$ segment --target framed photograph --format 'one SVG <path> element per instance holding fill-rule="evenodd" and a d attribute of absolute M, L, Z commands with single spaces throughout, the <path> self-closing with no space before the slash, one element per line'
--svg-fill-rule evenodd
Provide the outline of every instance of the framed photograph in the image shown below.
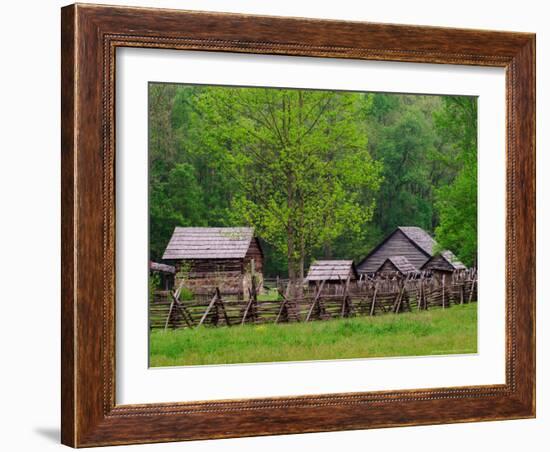
<path fill-rule="evenodd" d="M 535 38 L 534 34 L 77 4 L 62 8 L 62 443 L 78 447 L 526 418 L 535 417 Z"/>

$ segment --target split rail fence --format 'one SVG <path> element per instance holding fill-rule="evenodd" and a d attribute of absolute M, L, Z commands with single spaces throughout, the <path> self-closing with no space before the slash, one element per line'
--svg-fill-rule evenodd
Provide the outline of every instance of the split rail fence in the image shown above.
<path fill-rule="evenodd" d="M 292 298 L 288 297 L 288 281 L 279 280 L 274 284 L 266 284 L 271 291 L 277 291 L 278 299 L 267 301 L 259 300 L 254 286 L 246 299 L 237 299 L 229 295 L 223 295 L 217 287 L 210 296 L 197 296 L 191 301 L 179 301 L 180 288 L 174 291 L 156 291 L 150 304 L 149 317 L 150 328 L 190 328 L 206 326 L 231 326 L 247 324 L 302 322 L 359 316 L 369 316 L 391 313 L 395 314 L 417 310 L 446 309 L 458 304 L 477 302 L 477 273 L 475 269 L 457 271 L 453 274 L 437 277 L 425 272 L 410 274 L 405 277 L 390 275 L 371 277 L 362 276 L 359 281 L 322 281 L 311 287 L 305 287 L 301 297 Z"/>

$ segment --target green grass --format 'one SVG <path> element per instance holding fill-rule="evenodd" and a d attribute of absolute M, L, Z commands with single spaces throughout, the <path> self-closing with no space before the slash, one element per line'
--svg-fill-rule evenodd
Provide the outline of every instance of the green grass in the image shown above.
<path fill-rule="evenodd" d="M 252 325 L 219 328 L 207 327 L 164 331 L 155 329 L 150 336 L 150 363 L 151 367 L 170 366 L 289 361 L 356 358 L 412 356 L 465 353 L 475 353 L 477 349 L 477 302 L 443 310 L 439 309 L 395 315 L 389 314 L 372 317 L 361 317 L 304 323 Z"/>
<path fill-rule="evenodd" d="M 257 295 L 257 300 L 260 301 L 277 301 L 281 299 L 280 295 L 277 289 L 270 289 L 265 292 L 265 293 Z"/>

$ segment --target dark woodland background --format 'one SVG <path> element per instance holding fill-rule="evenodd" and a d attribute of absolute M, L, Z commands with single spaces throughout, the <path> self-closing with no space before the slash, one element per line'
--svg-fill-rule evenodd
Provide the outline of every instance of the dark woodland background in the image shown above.
<path fill-rule="evenodd" d="M 175 226 L 254 226 L 263 246 L 265 257 L 264 275 L 270 276 L 302 273 L 313 258 L 344 258 L 360 260 L 387 234 L 398 226 L 420 226 L 432 234 L 442 249 L 451 249 L 468 267 L 475 264 L 477 248 L 477 99 L 472 97 L 409 95 L 260 88 L 197 86 L 151 83 L 149 87 L 149 159 L 150 258 L 159 261 Z"/>

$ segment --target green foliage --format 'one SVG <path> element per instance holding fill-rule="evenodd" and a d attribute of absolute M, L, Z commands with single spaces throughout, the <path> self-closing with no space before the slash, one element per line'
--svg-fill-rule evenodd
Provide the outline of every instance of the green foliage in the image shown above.
<path fill-rule="evenodd" d="M 179 301 L 190 301 L 194 299 L 194 293 L 189 289 L 185 287 L 183 287 L 180 292 L 179 299 Z"/>
<path fill-rule="evenodd" d="M 439 225 L 436 229 L 436 239 L 441 247 L 451 249 L 466 265 L 471 266 L 476 264 L 477 256 L 477 99 L 470 97 L 449 97 L 444 98 L 444 108 L 439 112 L 435 116 L 438 129 L 448 142 L 453 143 L 452 148 L 455 154 L 455 159 L 460 168 L 455 178 L 449 185 L 440 187 L 437 191 L 436 206 L 439 211 L 440 221 Z"/>
<path fill-rule="evenodd" d="M 203 116 L 209 119 L 209 145 L 221 151 L 227 150 L 229 171 L 238 188 L 231 202 L 231 212 L 234 223 L 254 225 L 257 233 L 279 253 L 286 256 L 291 279 L 301 277 L 305 260 L 309 258 L 313 250 L 340 237 L 346 231 L 359 232 L 372 217 L 375 200 L 364 195 L 376 191 L 380 182 L 380 165 L 373 161 L 368 151 L 364 124 L 356 119 L 360 112 L 364 95 L 352 93 L 256 88 L 217 88 L 203 93 L 198 102 Z"/>
<path fill-rule="evenodd" d="M 197 103 L 203 87 L 150 83 L 149 88 L 149 158 L 150 162 L 149 181 L 150 255 L 152 260 L 160 260 L 175 226 L 224 226 L 230 224 L 228 219 L 233 181 L 227 175 L 227 160 L 224 152 L 216 152 L 208 143 L 208 134 L 204 133 L 205 123 L 197 109 Z"/>
<path fill-rule="evenodd" d="M 439 242 L 469 264 L 475 261 L 477 225 L 476 185 L 477 133 L 475 98 L 254 88 L 210 87 L 151 83 L 149 87 L 150 213 L 150 255 L 152 260 L 160 259 L 175 226 L 254 226 L 260 238 L 265 257 L 264 272 L 266 276 L 287 275 L 298 280 L 311 260 L 317 258 L 361 258 L 385 235 L 399 225 L 416 225 L 436 234 Z"/>
<path fill-rule="evenodd" d="M 182 262 L 176 275 L 176 285 L 179 286 L 179 282 L 182 280 L 188 280 L 191 267 L 191 265 L 189 262 Z M 180 288 L 179 301 L 190 301 L 194 299 L 194 294 L 189 288 L 185 287 L 185 281 L 183 287 L 179 287 Z"/>
<path fill-rule="evenodd" d="M 388 234 L 398 226 L 409 225 L 419 226 L 432 233 L 438 222 L 438 213 L 434 207 L 435 192 L 439 186 L 449 183 L 458 169 L 448 163 L 450 149 L 437 132 L 432 113 L 439 111 L 443 105 L 441 96 L 421 96 L 376 94 L 368 119 L 371 142 L 371 150 L 373 157 L 383 163 L 383 173 L 384 181 L 377 196 L 377 208 L 374 219 L 379 231 L 376 241 Z"/>
<path fill-rule="evenodd" d="M 149 275 L 148 284 L 148 295 L 150 302 L 152 301 L 154 297 L 154 293 L 159 289 L 160 285 L 160 276 L 156 273 L 154 273 Z"/>
<path fill-rule="evenodd" d="M 437 207 L 440 213 L 440 225 L 435 229 L 439 245 L 443 248 L 447 248 L 455 251 L 457 255 L 466 265 L 471 266 L 475 263 L 477 252 L 477 192 L 476 188 L 477 174 L 477 167 L 465 167 L 458 175 L 452 185 L 439 189 Z"/>
<path fill-rule="evenodd" d="M 202 226 L 207 224 L 201 214 L 203 209 L 202 196 L 202 191 L 196 179 L 194 167 L 187 163 L 177 163 L 168 171 L 166 182 L 150 182 L 150 229 L 151 251 L 152 258 L 157 259 L 161 257 L 168 240 L 176 226 Z"/>
<path fill-rule="evenodd" d="M 264 293 L 263 293 L 257 295 L 257 300 L 260 301 L 280 301 L 282 298 L 280 294 L 277 289 L 270 289 Z"/>
<path fill-rule="evenodd" d="M 477 349 L 477 303 L 458 305 L 446 310 L 436 309 L 428 311 L 325 321 L 318 321 L 305 323 L 250 325 L 231 327 L 184 329 L 167 331 L 153 330 L 150 336 L 150 362 L 152 367 L 167 366 L 288 361 L 431 355 L 461 353 L 475 353 Z"/>
<path fill-rule="evenodd" d="M 384 184 L 379 194 L 379 224 L 386 233 L 400 225 L 416 225 L 427 229 L 431 229 L 432 214 L 429 193 L 431 182 L 429 178 L 429 169 L 426 163 L 428 148 L 432 146 L 433 138 L 424 118 L 418 111 L 408 111 L 400 117 L 398 121 L 384 130 L 377 154 L 381 156 L 384 167 Z"/>

